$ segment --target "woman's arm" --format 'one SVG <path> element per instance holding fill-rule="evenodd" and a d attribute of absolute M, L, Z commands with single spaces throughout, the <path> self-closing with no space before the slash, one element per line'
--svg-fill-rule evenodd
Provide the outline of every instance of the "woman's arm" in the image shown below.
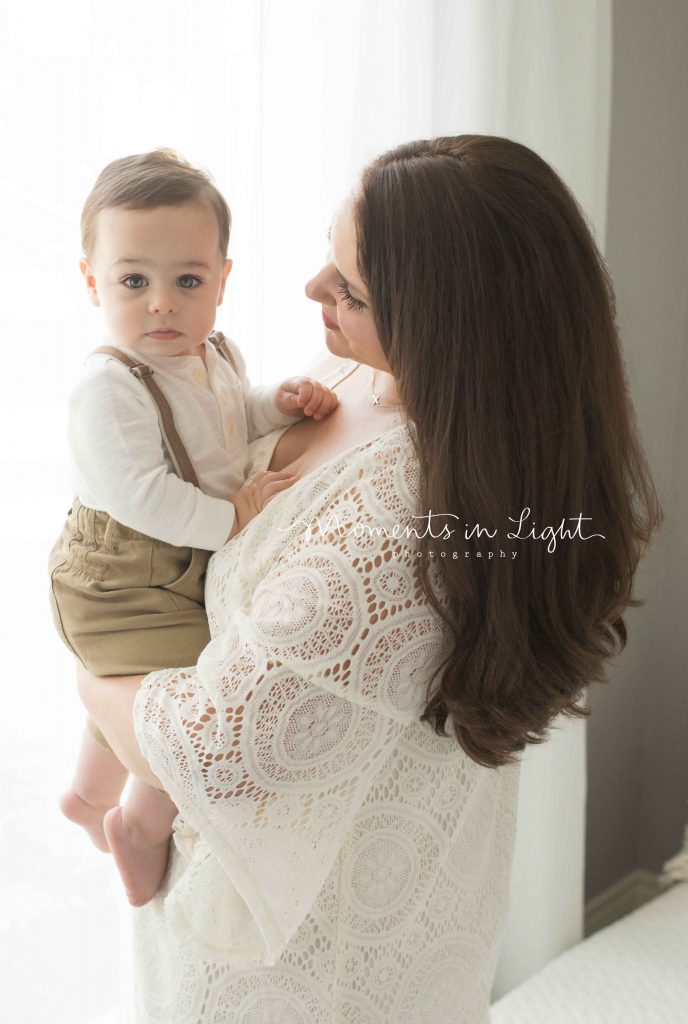
<path fill-rule="evenodd" d="M 306 509 L 307 535 L 300 519 L 286 540 L 275 529 L 262 538 L 260 567 L 255 572 L 256 552 L 247 546 L 226 577 L 218 573 L 216 597 L 223 606 L 219 629 L 200 656 L 197 666 L 159 671 L 146 676 L 134 700 L 135 732 L 147 759 L 176 806 L 188 830 L 190 864 L 166 898 L 166 912 L 193 955 L 226 962 L 239 969 L 276 963 L 320 892 L 385 761 L 426 705 L 425 685 L 446 654 L 442 622 L 423 602 L 416 583 L 415 559 L 402 558 L 404 543 L 389 537 L 361 537 L 351 528 L 359 519 L 373 527 L 386 521 L 383 500 L 396 480 L 409 480 L 414 463 L 404 466 L 405 449 L 392 446 L 382 453 L 377 445 L 323 481 Z M 403 522 L 418 510 L 403 497 L 387 515 Z M 332 516 L 343 528 L 314 529 L 312 515 Z M 238 573 L 249 596 L 238 594 L 233 585 Z"/>
<path fill-rule="evenodd" d="M 158 788 L 163 788 L 142 756 L 133 730 L 133 704 L 144 675 L 97 677 L 88 671 L 78 662 L 77 673 L 79 695 L 84 705 L 123 765 L 139 779 Z"/>

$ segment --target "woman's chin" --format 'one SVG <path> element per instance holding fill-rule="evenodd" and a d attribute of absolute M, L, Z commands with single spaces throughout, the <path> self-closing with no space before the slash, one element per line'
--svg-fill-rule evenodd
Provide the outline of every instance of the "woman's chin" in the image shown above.
<path fill-rule="evenodd" d="M 336 332 L 329 330 L 325 330 L 325 343 L 329 351 L 336 356 L 347 359 L 354 358 L 350 348 L 347 342 L 341 332 Z"/>

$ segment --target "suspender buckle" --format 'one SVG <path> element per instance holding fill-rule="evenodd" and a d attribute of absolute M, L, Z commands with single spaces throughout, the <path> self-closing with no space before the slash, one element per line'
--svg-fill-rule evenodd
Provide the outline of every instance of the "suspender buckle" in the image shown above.
<path fill-rule="evenodd" d="M 130 372 L 139 379 L 152 375 L 154 371 L 146 364 L 141 363 L 130 367 Z"/>

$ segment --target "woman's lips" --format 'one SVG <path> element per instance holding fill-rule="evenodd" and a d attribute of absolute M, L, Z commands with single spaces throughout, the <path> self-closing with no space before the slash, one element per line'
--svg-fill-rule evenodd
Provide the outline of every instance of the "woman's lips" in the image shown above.
<path fill-rule="evenodd" d="M 322 314 L 322 318 L 325 325 L 328 330 L 339 331 L 338 325 L 328 318 L 323 309 Z"/>
<path fill-rule="evenodd" d="M 157 340 L 171 340 L 175 338 L 180 336 L 180 332 L 174 331 L 154 331 L 152 332 L 148 332 L 148 336 Z"/>

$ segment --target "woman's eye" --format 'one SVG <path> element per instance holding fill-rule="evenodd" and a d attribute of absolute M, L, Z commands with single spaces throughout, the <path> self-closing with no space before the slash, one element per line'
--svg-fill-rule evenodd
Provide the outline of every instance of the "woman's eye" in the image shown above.
<path fill-rule="evenodd" d="M 184 289 L 192 289 L 198 287 L 201 283 L 200 279 L 192 275 L 183 275 L 177 279 L 177 284 Z"/>
<path fill-rule="evenodd" d="M 366 304 L 361 301 L 354 298 L 351 294 L 346 284 L 343 281 L 339 283 L 338 291 L 348 308 L 355 311 L 360 311 L 366 308 Z"/>
<path fill-rule="evenodd" d="M 122 282 L 126 287 L 135 290 L 141 289 L 147 285 L 147 279 L 141 275 L 133 274 L 124 278 Z"/>

